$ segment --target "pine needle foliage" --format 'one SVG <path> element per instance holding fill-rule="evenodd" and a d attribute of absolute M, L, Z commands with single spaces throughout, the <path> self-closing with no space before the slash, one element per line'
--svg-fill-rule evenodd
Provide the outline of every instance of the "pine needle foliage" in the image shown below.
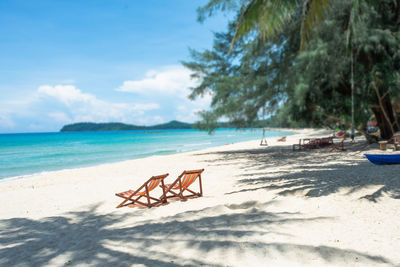
<path fill-rule="evenodd" d="M 265 106 L 272 117 L 269 121 L 283 125 L 301 126 L 300 125 L 333 127 L 338 124 L 351 126 L 351 65 L 354 69 L 354 89 L 355 125 L 363 133 L 368 119 L 375 117 L 381 130 L 382 137 L 390 138 L 394 131 L 399 131 L 398 115 L 394 111 L 393 106 L 400 97 L 400 0 L 383 0 L 379 1 L 357 0 L 313 0 L 297 1 L 250 0 L 235 2 L 237 15 L 226 33 L 216 33 L 213 48 L 202 52 L 192 51 L 193 62 L 184 62 L 185 66 L 194 71 L 194 77 L 200 79 L 200 84 L 192 90 L 192 98 L 207 92 L 213 95 L 212 108 L 203 114 L 203 127 L 207 128 L 218 119 L 226 119 L 240 127 L 244 127 L 259 119 L 261 111 Z M 201 11 L 213 10 L 211 5 Z M 233 2 L 220 0 L 218 4 Z"/>

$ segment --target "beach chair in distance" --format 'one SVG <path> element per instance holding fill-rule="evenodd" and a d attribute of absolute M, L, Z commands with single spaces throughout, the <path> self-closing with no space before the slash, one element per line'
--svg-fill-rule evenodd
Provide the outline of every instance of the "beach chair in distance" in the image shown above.
<path fill-rule="evenodd" d="M 267 140 L 264 138 L 263 138 L 260 143 L 260 146 L 268 146 Z"/>
<path fill-rule="evenodd" d="M 201 197 L 203 194 L 202 189 L 201 174 L 204 170 L 203 168 L 199 170 L 194 170 L 184 171 L 178 177 L 172 184 L 168 184 L 164 186 L 166 198 L 174 198 L 176 197 L 182 200 L 186 200 L 187 198 L 196 197 Z M 199 192 L 195 192 L 189 188 L 196 180 L 197 178 L 199 182 Z M 184 195 L 185 190 L 191 194 L 187 195 Z"/>
<path fill-rule="evenodd" d="M 295 151 L 296 149 L 301 150 L 302 148 L 302 139 L 299 139 L 299 143 L 297 144 L 293 144 L 292 146 L 292 150 Z"/>
<path fill-rule="evenodd" d="M 276 140 L 279 142 L 286 142 L 286 136 L 284 136 L 278 139 Z"/>
<path fill-rule="evenodd" d="M 317 143 L 314 139 L 306 138 L 304 139 L 302 139 L 302 144 L 299 140 L 299 143 L 300 149 L 312 149 L 317 148 L 318 142 Z"/>
<path fill-rule="evenodd" d="M 298 144 L 293 144 L 292 147 L 293 151 L 297 150 L 296 149 L 300 150 L 309 148 L 308 147 L 308 144 L 310 140 L 310 139 L 306 138 L 308 139 L 299 139 L 299 140 Z"/>
<path fill-rule="evenodd" d="M 331 137 L 324 137 L 319 140 L 321 140 L 320 143 L 320 147 L 331 146 L 335 143 L 333 143 L 333 138 Z"/>
<path fill-rule="evenodd" d="M 169 175 L 169 173 L 157 176 L 153 176 L 149 179 L 141 186 L 135 191 L 131 190 L 114 194 L 117 196 L 126 199 L 120 203 L 117 207 L 118 208 L 125 206 L 138 204 L 142 206 L 145 206 L 149 208 L 160 205 L 166 203 L 166 195 L 164 183 L 164 179 Z M 154 197 L 150 196 L 150 192 L 160 185 L 160 182 L 163 193 L 159 198 Z M 145 202 L 141 201 L 140 198 L 144 198 L 148 201 Z"/>
<path fill-rule="evenodd" d="M 263 134 L 260 144 L 260 146 L 268 146 L 268 144 L 267 140 L 265 136 L 265 132 L 266 130 L 267 129 L 263 128 Z"/>
<path fill-rule="evenodd" d="M 346 149 L 344 147 L 344 139 L 342 139 L 341 142 L 340 142 L 336 144 L 334 144 L 329 147 L 330 149 L 329 153 L 330 152 L 333 152 L 335 150 L 342 151 L 346 151 Z"/>

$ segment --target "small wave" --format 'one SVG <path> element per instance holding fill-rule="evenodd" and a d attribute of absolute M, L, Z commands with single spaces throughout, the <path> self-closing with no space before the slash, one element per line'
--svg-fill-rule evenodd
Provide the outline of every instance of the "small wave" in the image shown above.
<path fill-rule="evenodd" d="M 38 176 L 52 172 L 57 172 L 55 171 L 41 171 L 36 173 L 20 175 L 8 177 L 0 177 L 0 183 L 5 182 L 16 180 L 23 179 L 31 178 L 37 176 Z M 61 170 L 56 170 L 59 171 L 63 171 Z"/>
<path fill-rule="evenodd" d="M 204 143 L 200 143 L 188 144 L 184 144 L 183 147 L 191 147 L 205 145 L 209 145 L 213 143 L 210 142 L 206 142 Z"/>
<path fill-rule="evenodd" d="M 163 154 L 170 154 L 180 152 L 177 150 L 160 150 L 155 153 L 156 154 L 158 155 Z"/>
<path fill-rule="evenodd" d="M 169 133 L 159 138 L 153 137 L 129 138 L 122 138 L 114 133 L 73 133 L 67 135 L 77 135 L 76 139 L 70 140 L 65 138 L 66 133 L 52 133 L 53 138 L 47 141 L 42 138 L 37 140 L 38 134 L 27 134 L 29 144 L 22 143 L 18 144 L 19 140 L 14 140 L 14 135 L 4 137 L 15 145 L 10 147 L 0 144 L 0 148 L 6 147 L 0 153 L 0 161 L 5 158 L 7 162 L 14 162 L 18 164 L 4 164 L 0 169 L 0 182 L 39 176 L 49 172 L 83 168 L 146 157 L 167 155 L 198 150 L 214 146 L 215 147 L 230 143 L 259 139 L 261 134 L 250 133 L 244 135 L 242 131 L 218 130 L 216 135 L 207 136 L 203 133 L 195 131 L 155 131 L 146 132 L 142 131 L 134 132 L 125 132 L 122 134 L 148 134 Z M 294 134 L 294 132 L 274 131 L 276 132 L 265 132 L 266 137 L 269 137 Z"/>

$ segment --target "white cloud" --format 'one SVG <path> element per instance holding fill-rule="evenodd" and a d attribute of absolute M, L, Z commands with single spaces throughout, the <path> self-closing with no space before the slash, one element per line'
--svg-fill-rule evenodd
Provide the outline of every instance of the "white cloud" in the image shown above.
<path fill-rule="evenodd" d="M 160 106 L 156 103 L 149 103 L 145 104 L 136 104 L 132 107 L 136 110 L 140 110 L 144 111 L 158 109 L 159 107 Z"/>
<path fill-rule="evenodd" d="M 75 102 L 86 102 L 97 101 L 97 99 L 94 95 L 83 93 L 72 85 L 57 85 L 55 86 L 43 85 L 38 88 L 38 92 L 39 94 L 49 96 L 55 98 L 60 101 L 67 105 L 69 105 Z"/>
<path fill-rule="evenodd" d="M 197 113 L 202 110 L 207 110 L 210 106 L 212 98 L 213 97 L 209 94 L 205 94 L 203 97 L 199 97 L 196 99 L 192 101 L 188 99 L 184 101 L 183 100 L 181 105 L 177 106 L 175 114 L 176 119 L 182 121 L 188 122 L 192 122 L 196 121 L 200 119 L 198 114 Z"/>
<path fill-rule="evenodd" d="M 196 112 L 203 109 L 208 109 L 211 101 L 210 95 L 191 101 L 186 97 L 190 92 L 189 88 L 195 86 L 196 82 L 190 79 L 190 71 L 180 66 L 171 66 L 149 71 L 143 79 L 123 82 L 121 87 L 116 90 L 136 93 L 136 95 L 118 94 L 114 93 L 114 97 L 124 97 L 119 101 L 112 101 L 104 97 L 100 97 L 82 90 L 71 84 L 41 85 L 35 91 L 24 94 L 15 99 L 2 99 L 0 107 L 0 130 L 20 130 L 43 131 L 56 129 L 63 124 L 78 122 L 109 122 L 114 121 L 144 125 L 151 125 L 165 122 L 175 119 L 187 122 L 193 122 L 199 119 Z M 127 97 L 133 101 L 127 101 Z"/>
<path fill-rule="evenodd" d="M 158 69 L 160 70 L 152 70 L 148 71 L 143 79 L 123 81 L 123 85 L 116 89 L 117 91 L 134 93 L 142 97 L 153 98 L 160 99 L 160 104 L 169 109 L 169 113 L 174 116 L 173 119 L 189 122 L 193 122 L 199 119 L 197 112 L 209 108 L 212 98 L 210 94 L 206 94 L 202 97 L 199 97 L 193 101 L 187 98 L 190 93 L 190 88 L 197 85 L 198 81 L 191 79 L 192 72 L 182 66 L 168 66 Z"/>
<path fill-rule="evenodd" d="M 36 132 L 46 131 L 46 127 L 45 127 L 40 123 L 30 123 L 27 128 L 29 131 Z"/>
<path fill-rule="evenodd" d="M 182 66 L 170 66 L 162 68 L 160 71 L 152 70 L 148 71 L 143 79 L 139 80 L 132 80 L 124 81 L 121 87 L 115 89 L 118 91 L 135 93 L 143 95 L 163 94 L 168 95 L 175 95 L 179 97 L 186 97 L 190 93 L 189 88 L 196 86 L 196 81 L 190 78 L 191 71 L 187 69 Z"/>
<path fill-rule="evenodd" d="M 15 123 L 14 122 L 9 115 L 4 113 L 0 113 L 0 128 L 11 128 L 15 126 Z"/>
<path fill-rule="evenodd" d="M 157 116 L 141 116 L 137 118 L 136 123 L 139 125 L 153 125 L 162 123 L 167 122 L 161 116 L 155 115 Z"/>
<path fill-rule="evenodd" d="M 156 103 L 136 103 L 132 104 L 128 103 L 119 103 L 109 102 L 98 98 L 94 95 L 83 92 L 74 86 L 70 85 L 58 85 L 54 86 L 44 85 L 38 88 L 39 96 L 43 97 L 52 98 L 57 100 L 64 104 L 68 111 L 68 115 L 60 111 L 48 113 L 50 117 L 60 122 L 76 122 L 80 121 L 101 122 L 115 121 L 124 122 L 132 122 L 135 117 L 143 115 L 145 111 L 158 109 L 159 105 Z"/>
<path fill-rule="evenodd" d="M 63 123 L 68 123 L 72 122 L 71 118 L 66 114 L 63 112 L 51 112 L 53 113 L 49 113 L 48 116 L 58 122 Z"/>

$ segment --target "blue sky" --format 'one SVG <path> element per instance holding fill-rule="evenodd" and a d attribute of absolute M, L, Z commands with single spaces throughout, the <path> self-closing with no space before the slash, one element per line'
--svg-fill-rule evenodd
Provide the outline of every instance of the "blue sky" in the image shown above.
<path fill-rule="evenodd" d="M 212 47 L 213 32 L 226 30 L 227 18 L 223 16 L 211 18 L 201 24 L 196 21 L 196 8 L 206 3 L 207 0 L 58 0 L 0 0 L 0 133 L 58 131 L 64 124 L 83 121 L 104 122 L 116 121 L 135 124 L 148 125 L 165 122 L 175 119 L 190 122 L 197 120 L 196 111 L 207 108 L 210 101 L 209 95 L 194 102 L 187 99 L 188 88 L 195 85 L 195 81 L 189 79 L 190 72 L 181 66 L 180 61 L 189 59 L 188 47 L 200 50 Z"/>

